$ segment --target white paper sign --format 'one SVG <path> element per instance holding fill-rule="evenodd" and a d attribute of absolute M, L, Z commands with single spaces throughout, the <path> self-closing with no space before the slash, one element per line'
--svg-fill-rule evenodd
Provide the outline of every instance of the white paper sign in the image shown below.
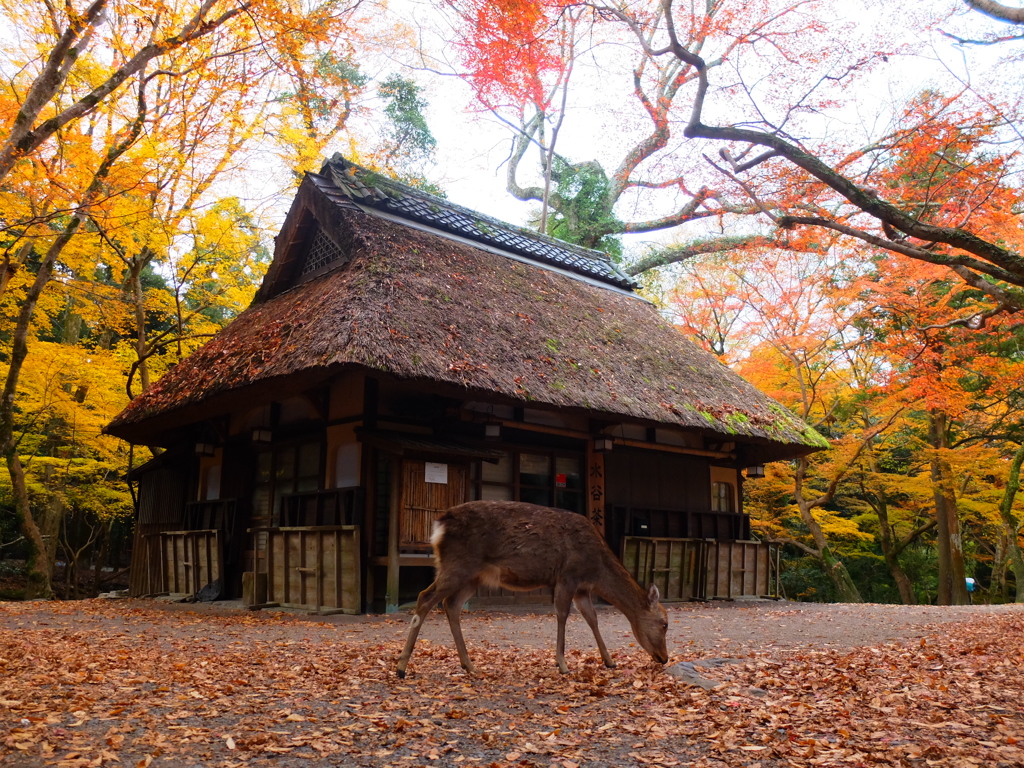
<path fill-rule="evenodd" d="M 425 462 L 425 483 L 448 484 L 448 465 L 443 463 Z"/>

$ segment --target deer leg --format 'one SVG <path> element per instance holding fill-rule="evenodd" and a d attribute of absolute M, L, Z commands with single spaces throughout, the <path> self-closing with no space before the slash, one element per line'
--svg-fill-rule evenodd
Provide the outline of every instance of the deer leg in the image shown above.
<path fill-rule="evenodd" d="M 561 674 L 567 674 L 569 670 L 564 657 L 565 643 L 565 631 L 566 621 L 570 611 L 572 603 L 573 591 L 562 585 L 556 584 L 554 592 L 554 606 L 556 611 L 557 621 L 556 662 Z"/>
<path fill-rule="evenodd" d="M 462 667 L 468 675 L 475 675 L 476 670 L 469 657 L 462 632 L 460 619 L 463 605 L 477 590 L 478 582 L 474 580 L 459 590 L 449 595 L 444 601 L 444 607 Z"/>
<path fill-rule="evenodd" d="M 597 615 L 592 600 L 592 595 L 588 592 L 578 592 L 575 597 L 574 601 L 578 609 L 588 624 L 592 631 L 605 667 L 614 668 L 616 665 L 610 655 L 599 631 Z"/>
<path fill-rule="evenodd" d="M 417 639 L 419 631 L 425 618 L 443 597 L 438 591 L 437 586 L 437 580 L 419 594 L 416 608 L 410 623 L 410 627 L 405 646 L 397 664 L 397 676 L 403 679 L 406 675 L 406 669 Z"/>

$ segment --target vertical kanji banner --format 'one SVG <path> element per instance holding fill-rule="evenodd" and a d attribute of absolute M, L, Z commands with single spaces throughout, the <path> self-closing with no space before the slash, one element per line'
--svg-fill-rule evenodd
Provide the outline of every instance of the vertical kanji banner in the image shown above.
<path fill-rule="evenodd" d="M 588 450 L 587 463 L 587 516 L 603 536 L 605 532 L 605 469 L 604 454 L 595 452 L 591 446 Z"/>

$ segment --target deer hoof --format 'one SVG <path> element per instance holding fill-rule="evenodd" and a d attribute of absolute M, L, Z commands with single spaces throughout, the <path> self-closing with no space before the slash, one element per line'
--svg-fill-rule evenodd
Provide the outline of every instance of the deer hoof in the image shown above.
<path fill-rule="evenodd" d="M 398 669 L 397 672 L 397 677 L 400 679 L 405 679 L 406 675 L 406 671 L 402 669 Z"/>
<path fill-rule="evenodd" d="M 614 669 L 618 665 L 612 660 L 608 660 L 604 662 L 604 665 L 608 668 Z"/>

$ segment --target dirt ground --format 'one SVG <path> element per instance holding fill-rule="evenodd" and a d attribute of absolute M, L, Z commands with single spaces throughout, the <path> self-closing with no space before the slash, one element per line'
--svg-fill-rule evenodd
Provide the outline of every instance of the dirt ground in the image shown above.
<path fill-rule="evenodd" d="M 940 626 L 1005 612 L 1024 611 L 1024 606 L 909 606 L 874 604 L 850 605 L 764 600 L 669 604 L 669 649 L 673 656 L 684 657 L 689 649 L 725 656 L 743 655 L 748 652 L 816 647 L 851 648 L 932 635 Z M 464 611 L 462 624 L 470 651 L 476 642 L 499 647 L 553 649 L 556 626 L 553 610 L 542 605 L 522 608 Z M 347 634 L 382 643 L 403 641 L 407 630 L 408 614 L 357 616 L 342 615 L 316 616 L 281 609 L 263 613 L 287 615 L 296 622 L 274 627 L 281 639 L 301 640 L 334 637 L 335 631 L 326 627 L 339 627 Z M 240 603 L 222 602 L 199 604 L 125 600 L 119 604 L 155 608 L 165 611 L 225 617 L 247 615 Z M 599 609 L 601 630 L 610 648 L 629 648 L 633 638 L 626 618 L 619 612 L 606 606 Z M 451 635 L 444 614 L 437 609 L 425 623 L 419 638 L 435 644 L 452 646 Z M 574 609 L 567 626 L 567 647 L 588 651 L 595 646 L 589 628 Z M 6 625 L 0 610 L 0 627 Z M 174 629 L 161 626 L 163 633 Z"/>
<path fill-rule="evenodd" d="M 709 768 L 797 766 L 1024 766 L 1024 620 L 1021 606 L 916 607 L 748 601 L 683 604 L 669 608 L 669 664 L 729 658 L 730 663 L 703 673 L 721 684 L 709 691 L 685 686 L 638 650 L 625 618 L 610 607 L 600 610 L 600 628 L 619 666 L 612 671 L 601 667 L 586 623 L 575 613 L 568 626 L 570 675 L 558 675 L 553 662 L 555 619 L 549 611 L 477 611 L 464 613 L 463 630 L 481 675 L 471 680 L 458 667 L 446 621 L 438 611 L 427 620 L 405 681 L 396 680 L 393 667 L 406 633 L 408 615 L 314 617 L 274 611 L 251 613 L 232 603 L 190 604 L 127 600 L 96 600 L 64 603 L 0 603 L 0 765 L 18 768 L 49 766 L 300 766 L 444 766 L 467 768 L 689 765 Z"/>

